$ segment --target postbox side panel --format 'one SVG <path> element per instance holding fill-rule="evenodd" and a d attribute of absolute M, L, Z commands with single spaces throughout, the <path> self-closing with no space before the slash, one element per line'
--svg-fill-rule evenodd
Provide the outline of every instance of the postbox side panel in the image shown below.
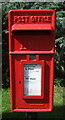
<path fill-rule="evenodd" d="M 53 64 L 54 64 L 52 60 L 53 60 L 53 55 L 49 56 L 50 55 L 39 55 L 39 58 L 41 62 L 44 58 L 45 63 L 44 74 L 44 86 L 43 84 L 44 88 L 44 98 L 39 100 L 40 99 L 34 99 L 32 102 L 32 99 L 28 99 L 24 100 L 23 97 L 23 91 L 22 93 L 23 89 L 22 83 L 23 79 L 22 81 L 23 72 L 21 68 L 21 62 L 25 60 L 26 60 L 26 55 L 19 55 L 21 56 L 17 55 L 12 55 L 12 59 L 11 68 L 14 68 L 10 70 L 12 71 L 10 72 L 12 72 L 13 69 L 13 73 L 15 73 L 13 77 L 11 79 L 11 85 L 13 81 L 13 83 L 12 90 L 15 91 L 15 97 L 12 91 L 12 94 L 11 92 L 13 104 L 12 108 L 17 109 L 24 109 L 22 108 L 26 109 L 30 108 L 31 109 L 35 109 L 35 108 L 39 110 L 40 109 L 49 109 L 53 106 L 50 105 L 50 102 L 52 98 L 51 89 L 52 91 L 51 85 L 53 88 L 53 81 L 51 81 L 53 72 L 53 71 L 52 69 L 52 73 L 51 75 L 51 71 Z M 13 63 L 15 64 L 12 64 Z"/>

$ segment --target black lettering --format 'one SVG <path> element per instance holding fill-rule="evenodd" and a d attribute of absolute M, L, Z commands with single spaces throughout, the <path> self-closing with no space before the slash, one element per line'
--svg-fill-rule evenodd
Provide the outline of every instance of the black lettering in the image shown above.
<path fill-rule="evenodd" d="M 30 78 L 30 80 L 36 80 L 36 78 Z"/>

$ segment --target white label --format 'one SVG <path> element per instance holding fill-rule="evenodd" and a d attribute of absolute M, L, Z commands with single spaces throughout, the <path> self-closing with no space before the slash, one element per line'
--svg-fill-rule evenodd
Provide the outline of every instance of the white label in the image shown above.
<path fill-rule="evenodd" d="M 41 64 L 25 64 L 24 67 L 24 95 L 41 95 Z"/>

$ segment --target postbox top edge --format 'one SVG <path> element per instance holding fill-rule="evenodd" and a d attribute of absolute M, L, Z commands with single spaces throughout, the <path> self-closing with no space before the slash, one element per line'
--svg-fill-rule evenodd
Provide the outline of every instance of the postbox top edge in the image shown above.
<path fill-rule="evenodd" d="M 33 11 L 31 12 L 40 11 L 48 11 L 46 12 L 50 11 L 51 13 L 51 11 L 55 12 L 55 10 L 51 9 L 13 9 L 9 11 L 9 13 L 14 12 L 22 12 L 20 11 L 25 12 L 26 12 Z"/>

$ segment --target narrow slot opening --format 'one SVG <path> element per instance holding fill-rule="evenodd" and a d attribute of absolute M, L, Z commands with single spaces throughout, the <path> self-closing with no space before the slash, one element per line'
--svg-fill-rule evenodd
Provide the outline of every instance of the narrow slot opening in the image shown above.
<path fill-rule="evenodd" d="M 42 35 L 51 34 L 51 30 L 35 30 L 37 31 L 33 30 L 16 30 L 12 31 L 12 34 L 15 35 Z"/>

